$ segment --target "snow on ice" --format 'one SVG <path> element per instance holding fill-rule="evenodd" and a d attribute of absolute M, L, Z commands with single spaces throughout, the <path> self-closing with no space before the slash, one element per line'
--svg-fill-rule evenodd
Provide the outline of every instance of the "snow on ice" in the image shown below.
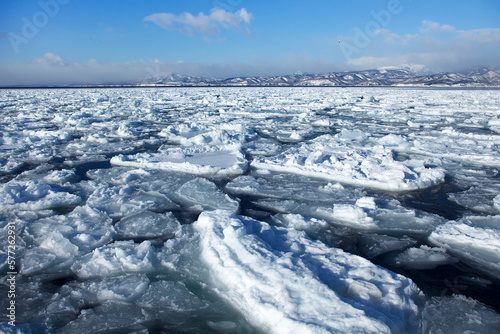
<path fill-rule="evenodd" d="M 429 237 L 429 241 L 433 244 L 445 248 L 451 253 L 462 259 L 466 263 L 481 270 L 495 278 L 499 277 L 500 273 L 500 216 L 487 216 L 483 217 L 475 216 L 463 217 L 459 222 L 451 221 L 438 227 Z"/>
<path fill-rule="evenodd" d="M 251 163 L 253 167 L 328 179 L 337 182 L 358 186 L 396 192 L 416 190 L 434 186 L 444 181 L 444 174 L 442 170 L 424 168 L 424 162 L 406 165 L 393 159 L 391 150 L 380 146 L 369 149 L 354 148 L 342 142 L 346 140 L 358 140 L 357 132 L 345 134 L 343 130 L 337 138 L 329 135 L 320 137 L 299 147 L 294 147 L 283 153 L 272 158 L 256 159 Z M 342 139 L 339 143 L 337 139 Z"/>
<path fill-rule="evenodd" d="M 126 166 L 140 168 L 145 168 L 158 169 L 170 171 L 178 171 L 197 175 L 212 176 L 227 176 L 238 175 L 244 173 L 247 167 L 247 163 L 242 154 L 237 147 L 218 147 L 188 148 L 183 149 L 177 148 L 166 148 L 160 153 L 140 153 L 135 155 L 129 156 L 120 155 L 112 158 L 111 163 L 118 166 Z"/>
<path fill-rule="evenodd" d="M 367 260 L 309 239 L 304 233 L 291 229 L 280 228 L 245 217 L 232 215 L 225 211 L 203 212 L 194 227 L 200 232 L 202 259 L 209 267 L 214 284 L 222 296 L 245 314 L 266 333 L 329 333 L 337 331 L 370 332 L 386 333 L 416 330 L 418 309 L 415 301 L 418 297 L 418 288 L 408 279 L 377 267 Z"/>

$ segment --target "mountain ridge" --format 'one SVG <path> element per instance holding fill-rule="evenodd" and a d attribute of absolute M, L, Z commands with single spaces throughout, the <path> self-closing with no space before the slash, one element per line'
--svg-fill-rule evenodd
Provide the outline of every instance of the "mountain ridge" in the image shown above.
<path fill-rule="evenodd" d="M 377 69 L 324 73 L 320 74 L 308 74 L 298 73 L 285 75 L 265 76 L 240 76 L 221 79 L 198 76 L 190 76 L 173 73 L 167 76 L 149 78 L 133 82 L 115 82 L 86 84 L 36 85 L 30 86 L 23 86 L 1 87 L 2 89 L 15 88 L 72 88 L 101 87 L 433 87 L 500 88 L 500 69 L 480 68 L 457 72 L 446 72 L 430 74 L 425 74 L 421 72 L 415 72 L 407 68 L 384 67 Z"/>
<path fill-rule="evenodd" d="M 295 87 L 320 86 L 329 87 L 354 87 L 387 86 L 448 87 L 500 87 L 500 70 L 477 69 L 459 72 L 448 72 L 432 74 L 417 74 L 407 69 L 387 68 L 379 69 L 325 73 L 323 74 L 296 74 L 269 76 L 243 76 L 220 79 L 209 78 L 198 76 L 186 76 L 178 74 L 172 74 L 168 76 L 147 79 L 137 84 L 139 86 L 172 86 L 177 87 L 190 86 L 194 87 L 217 86 L 260 87 L 272 86 Z"/>

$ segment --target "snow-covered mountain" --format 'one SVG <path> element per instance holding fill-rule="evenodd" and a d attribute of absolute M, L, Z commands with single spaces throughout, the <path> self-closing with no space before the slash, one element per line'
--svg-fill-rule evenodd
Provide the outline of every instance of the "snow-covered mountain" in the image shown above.
<path fill-rule="evenodd" d="M 397 85 L 426 86 L 456 86 L 489 87 L 500 86 L 500 70 L 477 69 L 464 72 L 435 74 L 423 76 L 418 76 L 401 82 Z"/>
<path fill-rule="evenodd" d="M 260 86 L 358 86 L 434 86 L 457 87 L 500 87 L 500 70 L 478 69 L 461 72 L 444 73 L 425 75 L 417 74 L 407 69 L 387 68 L 373 70 L 353 71 L 319 74 L 297 74 L 261 77 L 235 77 L 224 79 L 207 78 L 198 76 L 186 76 L 175 74 L 165 77 L 145 80 L 138 85 L 142 86 Z"/>

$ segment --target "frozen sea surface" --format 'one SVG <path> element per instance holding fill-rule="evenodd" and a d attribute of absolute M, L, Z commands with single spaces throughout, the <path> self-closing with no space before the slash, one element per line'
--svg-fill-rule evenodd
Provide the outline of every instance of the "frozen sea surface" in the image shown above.
<path fill-rule="evenodd" d="M 16 272 L 16 327 L 1 322 L 0 333 L 245 333 L 500 333 L 500 91 L 379 88 L 150 88 L 146 89 L 84 89 L 0 90 L 0 253 L 2 274 Z M 0 309 L 6 310 L 10 302 L 8 280 L 0 281 Z M 8 253 L 11 233 L 15 233 L 15 255 Z"/>

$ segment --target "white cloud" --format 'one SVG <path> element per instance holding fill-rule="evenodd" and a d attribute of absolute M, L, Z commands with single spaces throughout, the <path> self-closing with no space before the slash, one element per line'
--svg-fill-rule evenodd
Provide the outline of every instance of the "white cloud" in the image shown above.
<path fill-rule="evenodd" d="M 363 69 L 378 68 L 388 66 L 406 67 L 409 66 L 413 68 L 417 67 L 421 70 L 425 68 L 425 72 L 430 72 L 434 73 L 439 72 L 458 71 L 475 67 L 500 67 L 500 60 L 497 56 L 499 49 L 494 52 L 485 52 L 479 53 L 462 46 L 452 43 L 446 43 L 447 47 L 444 47 L 438 50 L 432 49 L 413 49 L 401 54 L 395 54 L 388 56 L 364 56 L 351 59 L 348 64 L 349 69 Z"/>
<path fill-rule="evenodd" d="M 219 35 L 221 31 L 221 28 L 236 31 L 241 31 L 242 24 L 249 24 L 253 17 L 253 15 L 243 8 L 234 13 L 229 12 L 219 8 L 212 8 L 209 15 L 207 15 L 200 13 L 196 16 L 186 12 L 182 14 L 178 15 L 170 13 L 158 13 L 150 15 L 144 18 L 144 21 L 150 21 L 167 30 L 173 31 L 176 30 L 184 34 L 192 35 L 196 32 L 206 35 Z"/>
<path fill-rule="evenodd" d="M 32 63 L 42 65 L 61 66 L 65 66 L 68 64 L 60 56 L 52 53 L 47 53 L 41 58 L 36 58 L 32 60 Z"/>
<path fill-rule="evenodd" d="M 433 44 L 433 48 L 438 40 L 432 35 L 437 33 L 444 32 L 455 33 L 449 36 L 456 36 L 457 32 L 453 26 L 447 25 L 442 25 L 438 23 L 426 20 L 425 19 L 419 29 L 420 33 L 414 34 L 405 34 L 404 36 L 396 34 L 386 29 L 379 29 L 375 31 L 375 33 L 384 37 L 386 42 L 393 44 L 397 44 L 403 46 L 411 46 L 411 42 L 421 44 L 424 42 L 428 44 Z"/>
<path fill-rule="evenodd" d="M 402 45 L 402 46 L 407 45 L 408 39 L 411 39 L 411 36 L 409 35 L 404 36 L 404 37 L 394 33 L 386 29 L 382 28 L 374 31 L 375 35 L 375 36 L 379 35 L 383 37 L 387 43 L 393 44 Z"/>
<path fill-rule="evenodd" d="M 243 8 L 236 12 L 236 15 L 240 17 L 243 21 L 244 22 L 248 24 L 253 18 L 253 16 L 250 12 L 249 14 L 245 8 Z"/>
<path fill-rule="evenodd" d="M 401 56 L 385 57 L 384 56 L 376 57 L 372 56 L 368 56 L 351 59 L 348 64 L 350 68 L 354 70 L 373 69 L 390 66 L 403 67 L 410 63 L 410 59 L 406 54 Z"/>
<path fill-rule="evenodd" d="M 420 66 L 424 65 L 431 71 L 439 72 L 444 71 L 456 71 L 474 67 L 500 67 L 500 28 L 479 29 L 471 30 L 458 30 L 452 26 L 429 21 L 422 21 L 422 25 L 415 34 L 398 35 L 387 29 L 377 29 L 364 47 L 360 47 L 357 53 L 352 52 L 350 58 L 346 59 L 349 69 L 362 69 L 377 68 L 387 66 L 404 66 L 410 64 Z M 351 39 L 350 44 L 356 40 Z"/>
<path fill-rule="evenodd" d="M 420 29 L 421 33 L 428 33 L 447 32 L 454 32 L 455 28 L 453 26 L 447 25 L 442 25 L 438 23 L 426 20 L 422 21 L 422 26 Z"/>
<path fill-rule="evenodd" d="M 465 40 L 477 42 L 492 43 L 500 43 L 500 28 L 493 28 L 489 29 L 480 29 L 465 31 L 459 31 L 460 38 Z"/>

